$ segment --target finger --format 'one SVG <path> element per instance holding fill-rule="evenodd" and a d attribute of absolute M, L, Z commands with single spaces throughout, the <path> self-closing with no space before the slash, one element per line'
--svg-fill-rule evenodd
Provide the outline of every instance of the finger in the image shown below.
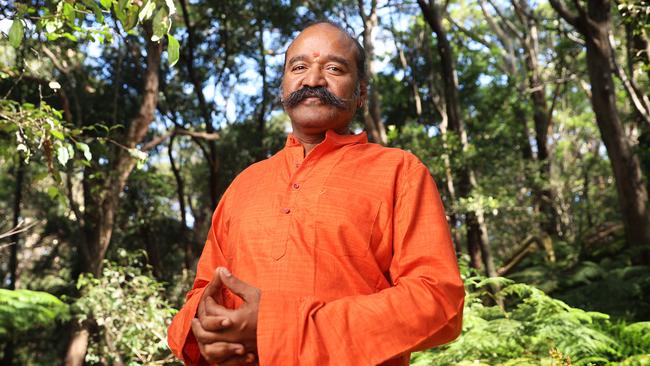
<path fill-rule="evenodd" d="M 243 356 L 238 356 L 230 358 L 218 364 L 221 366 L 235 366 L 244 365 L 248 366 L 253 364 L 256 360 L 255 354 L 249 353 Z"/>
<path fill-rule="evenodd" d="M 214 331 L 212 332 L 220 331 L 226 329 L 232 325 L 232 321 L 226 317 L 220 316 L 213 316 L 207 315 L 197 319 L 199 321 L 202 328 L 207 331 Z"/>
<path fill-rule="evenodd" d="M 200 318 L 205 316 L 206 315 L 205 302 L 205 298 L 202 297 L 199 301 L 197 312 L 197 316 Z"/>
<path fill-rule="evenodd" d="M 216 269 L 220 272 L 221 283 L 231 290 L 235 294 L 240 297 L 246 302 L 250 302 L 253 296 L 257 289 L 243 281 L 242 281 L 230 273 L 230 271 L 224 267 L 220 267 Z"/>
<path fill-rule="evenodd" d="M 229 337 L 227 337 L 222 333 L 218 331 L 213 331 L 205 329 L 202 325 L 200 319 L 192 319 L 191 326 L 192 332 L 198 343 L 206 345 L 211 343 L 229 341 Z"/>
<path fill-rule="evenodd" d="M 203 297 L 212 296 L 216 296 L 221 288 L 222 284 L 221 278 L 219 274 L 219 269 L 217 268 L 214 272 L 212 280 L 209 283 L 206 287 L 204 292 Z"/>
<path fill-rule="evenodd" d="M 205 299 L 206 315 L 219 316 L 231 319 L 234 311 L 230 309 L 228 309 L 223 306 L 218 304 L 213 298 L 209 297 Z"/>
<path fill-rule="evenodd" d="M 222 362 L 226 361 L 230 358 L 235 357 L 247 357 L 243 354 L 245 353 L 245 349 L 242 344 L 225 342 L 217 342 L 213 343 L 204 345 L 205 352 L 207 357 L 204 356 L 208 362 L 221 364 Z"/>

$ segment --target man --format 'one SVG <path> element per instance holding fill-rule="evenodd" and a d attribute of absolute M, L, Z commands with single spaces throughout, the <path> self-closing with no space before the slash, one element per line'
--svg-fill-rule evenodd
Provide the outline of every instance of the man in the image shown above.
<path fill-rule="evenodd" d="M 218 204 L 199 264 L 193 290 L 188 293 L 187 301 L 169 328 L 169 346 L 187 364 L 237 365 L 257 362 L 261 365 L 408 365 L 410 352 L 428 348 L 454 340 L 460 332 L 464 293 L 441 200 L 427 168 L 411 153 L 367 143 L 366 134 L 352 135 L 347 127 L 366 99 L 365 56 L 359 43 L 336 24 L 321 21 L 303 30 L 286 51 L 282 89 L 283 105 L 294 126 L 284 149 L 272 157 L 249 167 L 235 179 Z"/>

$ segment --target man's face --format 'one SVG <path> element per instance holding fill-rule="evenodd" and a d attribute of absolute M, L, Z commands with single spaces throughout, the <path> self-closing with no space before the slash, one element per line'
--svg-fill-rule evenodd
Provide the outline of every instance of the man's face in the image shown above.
<path fill-rule="evenodd" d="M 327 24 L 317 24 L 306 29 L 296 38 L 287 51 L 282 86 L 282 96 L 284 107 L 290 118 L 295 129 L 299 129 L 305 133 L 321 133 L 329 129 L 344 130 L 348 126 L 361 102 L 365 97 L 365 83 L 359 86 L 356 62 L 356 46 L 348 36 L 335 27 Z"/>

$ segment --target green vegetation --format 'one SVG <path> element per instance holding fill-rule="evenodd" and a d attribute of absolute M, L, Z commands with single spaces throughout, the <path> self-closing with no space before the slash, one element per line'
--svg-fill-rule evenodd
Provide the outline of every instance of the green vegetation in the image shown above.
<path fill-rule="evenodd" d="M 78 314 L 77 321 L 92 321 L 97 328 L 97 342 L 91 343 L 85 361 L 91 363 L 112 364 L 121 363 L 125 365 L 160 364 L 171 362 L 172 358 L 168 351 L 166 340 L 166 332 L 171 318 L 175 312 L 164 298 L 163 285 L 154 279 L 144 263 L 122 251 L 120 255 L 124 265 L 107 262 L 104 266 L 101 277 L 95 278 L 90 275 L 81 275 L 77 285 L 81 291 L 81 298 L 74 303 L 73 307 Z"/>
<path fill-rule="evenodd" d="M 70 318 L 69 307 L 59 299 L 49 293 L 37 291 L 25 290 L 12 290 L 0 289 L 0 339 L 7 340 L 12 337 L 17 338 L 27 336 L 27 332 L 40 331 L 50 331 L 55 327 L 57 322 L 61 322 Z"/>
<path fill-rule="evenodd" d="M 502 279 L 485 279 L 478 276 L 465 280 L 469 290 L 466 300 L 463 334 L 459 340 L 435 350 L 417 353 L 412 356 L 412 365 L 565 365 L 603 365 L 632 364 L 645 365 L 650 360 L 650 322 L 626 323 L 612 320 L 607 314 L 586 311 L 572 307 L 561 301 L 551 297 L 535 287 Z M 482 298 L 494 296 L 487 289 L 487 285 L 496 282 L 502 286 L 496 296 L 505 300 L 505 310 L 495 305 L 486 307 Z"/>

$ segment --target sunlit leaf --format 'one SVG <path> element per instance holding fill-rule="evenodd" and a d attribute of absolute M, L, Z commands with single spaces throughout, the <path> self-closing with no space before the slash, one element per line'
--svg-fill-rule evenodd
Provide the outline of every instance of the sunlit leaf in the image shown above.
<path fill-rule="evenodd" d="M 165 0 L 165 2 L 169 10 L 169 14 L 170 16 L 175 14 L 176 12 L 176 8 L 173 0 Z"/>
<path fill-rule="evenodd" d="M 153 19 L 152 23 L 153 27 L 153 32 L 152 41 L 157 41 L 161 39 L 168 31 L 169 27 L 169 20 L 167 10 L 166 8 L 162 7 L 156 14 Z"/>
<path fill-rule="evenodd" d="M 147 3 L 140 11 L 138 15 L 138 19 L 141 21 L 147 20 L 148 19 L 152 16 L 154 11 L 156 7 L 156 5 L 154 1 L 151 0 L 147 2 Z"/>
<path fill-rule="evenodd" d="M 83 152 L 84 158 L 88 161 L 90 161 L 92 158 L 92 153 L 91 153 L 88 145 L 84 143 L 81 142 L 77 142 L 76 145 L 77 149 L 78 149 Z"/>
<path fill-rule="evenodd" d="M 100 4 L 107 10 L 110 10 L 112 3 L 112 1 L 110 0 L 100 0 Z"/>
<path fill-rule="evenodd" d="M 170 66 L 174 66 L 177 62 L 179 58 L 179 43 L 172 35 L 168 35 L 168 62 Z"/>
<path fill-rule="evenodd" d="M 63 5 L 63 14 L 67 21 L 71 23 L 73 23 L 75 18 L 74 12 L 74 8 L 72 4 L 68 2 L 64 2 Z"/>
<path fill-rule="evenodd" d="M 51 135 L 57 139 L 63 141 L 65 137 L 64 138 L 64 134 L 60 131 L 55 129 L 51 129 L 50 132 Z"/>
<path fill-rule="evenodd" d="M 20 45 L 24 36 L 24 25 L 20 19 L 14 19 L 10 28 L 8 35 L 10 43 L 14 48 L 18 48 Z"/>
<path fill-rule="evenodd" d="M 64 166 L 65 166 L 70 157 L 68 150 L 64 145 L 60 145 L 56 150 L 57 158 L 60 164 Z"/>
<path fill-rule="evenodd" d="M 55 199 L 60 193 L 57 187 L 53 186 L 49 186 L 51 187 L 48 187 L 47 192 L 48 196 L 52 199 Z"/>
<path fill-rule="evenodd" d="M 143 161 L 147 159 L 148 155 L 147 153 L 140 150 L 136 148 L 129 148 L 128 151 L 130 156 L 141 161 Z"/>

